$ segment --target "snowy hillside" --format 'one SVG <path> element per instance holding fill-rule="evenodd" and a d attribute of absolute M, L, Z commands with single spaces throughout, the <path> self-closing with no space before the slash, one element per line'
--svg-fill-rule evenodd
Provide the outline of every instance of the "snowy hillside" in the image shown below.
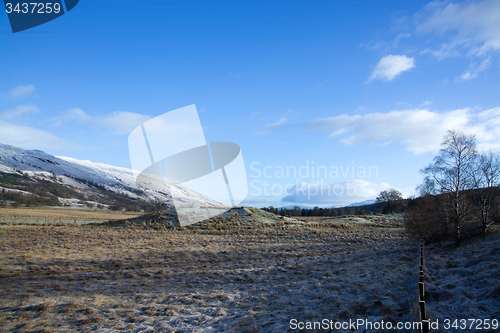
<path fill-rule="evenodd" d="M 217 202 L 180 186 L 169 188 L 162 183 L 151 181 L 147 189 L 136 184 L 133 171 L 129 169 L 110 165 L 65 157 L 56 157 L 39 150 L 26 150 L 8 145 L 0 144 L 0 173 L 21 175 L 31 181 L 46 181 L 70 187 L 83 194 L 86 200 L 98 198 L 110 193 L 115 195 L 108 199 L 112 201 L 118 200 L 116 195 L 131 202 L 130 200 L 142 203 L 165 203 L 172 206 L 171 193 L 176 195 L 186 206 L 221 206 Z M 61 203 L 72 204 L 71 198 L 60 198 Z M 13 188 L 5 184 L 0 184 L 6 188 Z"/>

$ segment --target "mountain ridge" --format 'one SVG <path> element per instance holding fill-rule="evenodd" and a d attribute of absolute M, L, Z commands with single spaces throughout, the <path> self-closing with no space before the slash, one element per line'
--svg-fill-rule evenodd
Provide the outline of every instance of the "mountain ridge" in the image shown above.
<path fill-rule="evenodd" d="M 168 207 L 173 207 L 172 193 L 176 196 L 181 205 L 197 207 L 202 206 L 222 206 L 213 200 L 179 185 L 169 187 L 163 182 L 159 183 L 154 181 L 149 182 L 147 188 L 136 184 L 135 180 L 137 173 L 131 169 L 67 157 L 50 155 L 40 150 L 28 150 L 0 143 L 0 173 L 5 174 L 17 175 L 19 177 L 2 177 L 16 184 L 11 184 L 0 181 L 0 186 L 8 192 L 29 191 L 30 186 L 43 184 L 52 183 L 56 186 L 68 187 L 81 194 L 80 198 L 63 198 L 58 196 L 58 200 L 63 204 L 73 206 L 84 205 L 89 202 L 93 204 L 101 204 L 105 206 L 122 205 L 126 207 L 131 205 L 143 207 L 161 205 Z M 64 189 L 54 190 L 52 185 L 52 191 L 65 193 Z M 84 203 L 74 204 L 80 201 Z"/>

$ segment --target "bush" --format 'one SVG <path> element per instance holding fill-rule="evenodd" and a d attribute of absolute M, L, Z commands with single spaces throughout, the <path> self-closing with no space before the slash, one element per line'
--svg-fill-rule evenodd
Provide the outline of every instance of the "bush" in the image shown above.
<path fill-rule="evenodd" d="M 137 205 L 134 205 L 127 207 L 127 211 L 136 212 L 140 212 L 141 210 L 139 206 Z"/>
<path fill-rule="evenodd" d="M 110 210 L 115 211 L 119 211 L 123 210 L 123 208 L 120 204 L 116 203 L 110 206 L 109 207 Z"/>

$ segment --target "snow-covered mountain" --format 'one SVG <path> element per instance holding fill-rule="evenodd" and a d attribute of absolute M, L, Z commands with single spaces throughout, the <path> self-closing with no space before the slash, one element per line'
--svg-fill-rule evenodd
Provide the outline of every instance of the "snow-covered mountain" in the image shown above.
<path fill-rule="evenodd" d="M 167 187 L 164 182 L 159 183 L 151 180 L 146 188 L 136 184 L 134 172 L 130 169 L 99 163 L 65 157 L 56 157 L 39 150 L 27 150 L 0 143 L 0 173 L 21 175 L 31 181 L 46 181 L 69 187 L 84 195 L 86 200 L 98 202 L 97 198 L 102 198 L 108 193 L 107 200 L 115 201 L 122 197 L 126 202 L 150 203 L 148 204 L 162 203 L 173 206 L 172 193 L 187 206 L 220 206 L 220 204 L 202 195 L 181 186 Z M 63 203 L 70 204 L 76 201 L 71 198 L 58 198 Z M 0 184 L 8 190 L 13 187 L 5 184 Z"/>
<path fill-rule="evenodd" d="M 375 204 L 377 201 L 374 199 L 370 199 L 372 200 L 361 201 L 363 202 L 358 202 L 350 204 L 347 206 L 345 207 L 353 207 L 369 205 Z"/>

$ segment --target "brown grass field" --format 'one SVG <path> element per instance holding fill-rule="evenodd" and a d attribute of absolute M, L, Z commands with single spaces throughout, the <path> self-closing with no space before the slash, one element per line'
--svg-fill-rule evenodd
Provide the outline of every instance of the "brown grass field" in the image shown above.
<path fill-rule="evenodd" d="M 278 226 L 222 230 L 158 229 L 68 225 L 0 225 L 0 285 L 0 332 L 299 332 L 290 328 L 290 320 L 319 321 L 325 318 L 336 321 L 362 318 L 373 321 L 414 321 L 418 279 L 418 247 L 416 241 L 405 237 L 401 228 L 368 227 L 358 224 L 331 224 L 326 227 L 292 227 Z M 475 310 L 474 315 L 496 315 L 499 303 L 498 282 L 493 276 L 498 270 L 500 234 L 494 234 L 480 248 L 467 245 L 459 249 L 467 259 L 467 251 L 476 251 L 476 259 L 481 257 L 484 273 L 490 280 L 484 287 L 482 310 Z M 443 285 L 449 294 L 462 288 L 462 281 L 455 277 L 452 284 L 446 283 L 446 273 L 439 270 L 440 265 L 468 269 L 467 263 L 449 264 L 454 258 L 453 249 L 430 248 L 428 258 L 430 286 L 440 292 Z M 441 306 L 442 294 L 431 290 L 436 296 L 430 299 L 435 305 L 429 312 L 435 316 L 453 315 L 457 300 L 451 297 L 452 303 Z M 471 305 L 478 301 L 472 291 L 458 299 Z M 462 278 L 467 275 L 457 271 L 450 272 Z M 494 252 L 490 246 L 498 246 Z"/>
<path fill-rule="evenodd" d="M 69 222 L 74 220 L 83 222 L 84 221 L 93 222 L 102 221 L 131 218 L 139 216 L 142 213 L 89 209 L 54 208 L 30 207 L 20 207 L 16 208 L 6 207 L 2 207 L 0 210 L 0 221 L 4 221 L 9 220 L 13 221 L 20 220 L 30 220 L 30 222 L 38 222 L 43 223 L 44 221 L 53 222 L 60 221 L 58 220 Z"/>

